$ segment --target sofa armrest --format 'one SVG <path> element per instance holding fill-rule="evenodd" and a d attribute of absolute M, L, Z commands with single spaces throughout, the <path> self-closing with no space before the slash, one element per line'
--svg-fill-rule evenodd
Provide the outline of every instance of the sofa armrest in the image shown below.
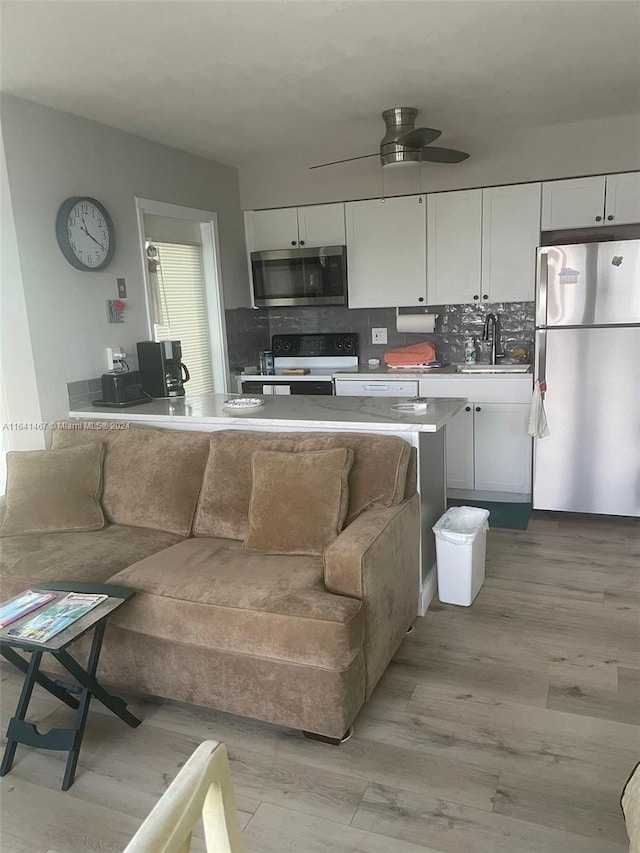
<path fill-rule="evenodd" d="M 365 654 L 367 673 L 367 698 L 393 656 L 417 612 L 419 585 L 419 558 L 420 524 L 419 498 L 416 493 L 410 500 L 389 508 L 370 508 L 352 522 L 324 552 L 324 580 L 326 589 L 333 593 L 354 597 L 363 601 L 365 616 Z"/>

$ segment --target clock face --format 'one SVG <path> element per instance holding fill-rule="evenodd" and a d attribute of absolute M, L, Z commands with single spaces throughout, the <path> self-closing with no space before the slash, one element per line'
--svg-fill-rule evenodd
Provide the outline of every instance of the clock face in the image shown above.
<path fill-rule="evenodd" d="M 94 271 L 104 268 L 110 261 L 115 250 L 115 233 L 112 221 L 105 207 L 95 199 L 84 197 L 73 197 L 65 201 L 59 210 L 56 225 L 56 233 L 60 247 L 67 260 L 76 268 L 86 271 Z"/>

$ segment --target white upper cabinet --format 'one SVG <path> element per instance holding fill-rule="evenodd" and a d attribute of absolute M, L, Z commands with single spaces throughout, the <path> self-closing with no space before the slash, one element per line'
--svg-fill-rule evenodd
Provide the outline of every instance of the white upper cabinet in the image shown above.
<path fill-rule="evenodd" d="M 426 303 L 426 210 L 425 195 L 352 202 L 345 203 L 346 224 L 349 304 L 350 308 L 415 306 Z"/>
<path fill-rule="evenodd" d="M 291 248 L 298 245 L 298 221 L 296 207 L 270 210 L 249 211 L 245 212 L 245 223 L 247 242 L 247 247 L 249 252 Z"/>
<path fill-rule="evenodd" d="M 591 226 L 597 226 L 604 219 L 605 175 L 595 177 L 545 182 L 543 186 L 542 203 L 542 231 Z"/>
<path fill-rule="evenodd" d="M 634 172 L 607 176 L 606 187 L 605 221 L 616 225 L 640 223 L 640 172 Z"/>
<path fill-rule="evenodd" d="M 288 249 L 307 246 L 312 247 L 345 245 L 344 203 L 333 204 L 252 211 L 245 212 L 245 226 L 247 241 L 248 252 Z"/>
<path fill-rule="evenodd" d="M 604 223 L 617 225 L 635 223 L 640 223 L 640 172 L 548 182 L 543 184 L 542 205 L 542 231 L 550 230 L 586 227 L 598 227 Z"/>
<path fill-rule="evenodd" d="M 540 204 L 541 184 L 534 183 L 463 191 L 447 192 L 429 195 L 427 207 L 428 301 L 431 305 L 465 303 L 528 301 L 534 299 L 536 249 L 540 239 Z"/>
<path fill-rule="evenodd" d="M 482 189 L 465 191 L 445 192 L 427 195 L 427 218 L 428 300 L 430 304 L 461 303 L 480 300 L 481 277 L 482 225 Z"/>
<path fill-rule="evenodd" d="M 530 301 L 534 299 L 535 281 L 536 251 L 540 241 L 541 183 L 533 183 L 483 189 L 482 244 L 482 299 L 496 302 Z"/>
<path fill-rule="evenodd" d="M 313 247 L 345 245 L 346 241 L 345 220 L 345 207 L 343 203 L 326 204 L 300 207 L 297 210 L 298 218 L 298 229 L 300 245 Z"/>

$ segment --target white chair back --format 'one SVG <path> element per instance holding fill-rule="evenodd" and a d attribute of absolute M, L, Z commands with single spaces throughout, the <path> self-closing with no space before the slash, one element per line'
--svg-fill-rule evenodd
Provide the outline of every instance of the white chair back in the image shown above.
<path fill-rule="evenodd" d="M 194 752 L 140 827 L 123 853 L 189 853 L 193 828 L 201 816 L 203 820 L 206 849 L 209 853 L 245 853 L 236 806 L 227 752 L 224 744 L 216 741 L 204 741 Z"/>

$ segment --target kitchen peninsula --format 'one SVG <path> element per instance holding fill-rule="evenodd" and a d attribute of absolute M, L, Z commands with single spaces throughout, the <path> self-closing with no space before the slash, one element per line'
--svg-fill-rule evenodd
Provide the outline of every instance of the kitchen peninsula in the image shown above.
<path fill-rule="evenodd" d="M 422 529 L 419 572 L 421 592 L 418 615 L 424 615 L 435 592 L 436 583 L 435 562 L 435 542 L 431 528 L 446 508 L 446 461 L 445 426 L 465 405 L 464 399 L 447 399 L 429 398 L 426 411 L 398 412 L 391 407 L 404 398 L 313 396 L 265 396 L 263 405 L 243 411 L 225 409 L 224 401 L 241 395 L 206 394 L 172 399 L 158 399 L 127 409 L 86 406 L 69 411 L 70 417 L 108 420 L 173 429 L 211 431 L 219 429 L 248 429 L 286 431 L 361 432 L 398 435 L 412 445 L 417 452 L 418 489 L 420 496 Z"/>

